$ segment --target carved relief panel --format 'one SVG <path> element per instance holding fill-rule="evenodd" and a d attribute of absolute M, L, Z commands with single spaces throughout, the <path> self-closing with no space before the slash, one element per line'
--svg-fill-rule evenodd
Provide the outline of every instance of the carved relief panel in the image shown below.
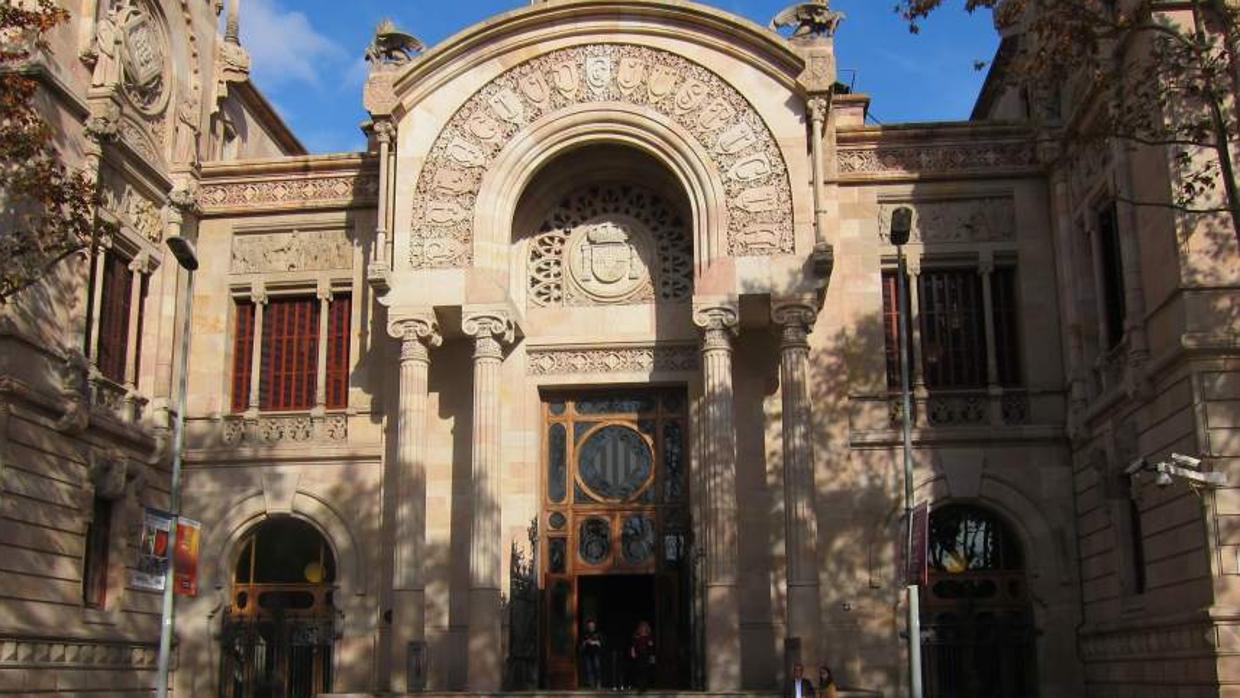
<path fill-rule="evenodd" d="M 528 261 L 528 291 L 531 305 L 545 307 L 689 300 L 692 294 L 692 247 L 685 217 L 663 198 L 643 188 L 632 185 L 588 185 L 569 194 L 547 214 L 530 243 Z"/>
<path fill-rule="evenodd" d="M 902 206 L 910 206 L 914 212 L 913 226 L 910 239 L 915 242 L 938 243 L 1006 242 L 1016 240 L 1015 208 L 1013 200 L 1007 196 L 996 196 L 953 200 L 937 200 L 909 202 L 881 202 L 879 208 L 879 226 L 881 239 L 888 241 L 892 210 Z"/>
<path fill-rule="evenodd" d="M 503 73 L 472 96 L 451 118 L 432 147 L 413 193 L 409 261 L 413 269 L 465 267 L 472 263 L 473 224 L 482 177 L 507 143 L 523 128 L 547 114 L 582 103 L 625 103 L 648 108 L 693 136 L 725 186 L 727 213 L 726 248 L 730 255 L 768 255 L 793 252 L 792 199 L 787 168 L 771 132 L 747 100 L 718 75 L 678 55 L 635 45 L 597 44 L 564 49 L 543 55 Z"/>
<path fill-rule="evenodd" d="M 242 233 L 234 234 L 232 245 L 231 272 L 236 273 L 267 273 L 276 272 L 341 270 L 353 268 L 353 244 L 342 229 L 321 229 L 318 230 Z"/>

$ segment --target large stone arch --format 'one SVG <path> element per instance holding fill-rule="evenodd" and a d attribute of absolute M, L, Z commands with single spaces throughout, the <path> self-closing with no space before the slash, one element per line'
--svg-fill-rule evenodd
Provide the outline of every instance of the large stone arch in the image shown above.
<path fill-rule="evenodd" d="M 336 560 L 338 585 L 346 598 L 365 594 L 367 589 L 366 568 L 352 531 L 345 519 L 325 501 L 313 493 L 298 489 L 282 504 L 265 492 L 257 490 L 246 495 L 229 507 L 226 514 L 203 536 L 206 543 L 201 556 L 210 563 L 203 566 L 202 586 L 207 589 L 224 587 L 228 584 L 233 560 L 245 535 L 257 525 L 275 515 L 290 515 L 305 521 L 317 529 L 328 543 Z"/>
<path fill-rule="evenodd" d="M 793 199 L 788 167 L 770 128 L 742 94 L 716 73 L 669 51 L 626 43 L 587 43 L 552 51 L 517 65 L 487 82 L 453 113 L 431 147 L 413 192 L 408 266 L 413 269 L 503 266 L 487 247 L 508 236 L 491 197 L 498 194 L 510 213 L 521 188 L 545 153 L 532 148 L 554 146 L 547 124 L 575 127 L 578 139 L 625 141 L 661 158 L 680 176 L 695 206 L 695 241 L 707 246 L 697 252 L 699 267 L 715 257 L 769 255 L 794 252 Z M 504 176 L 524 161 L 523 176 Z"/>

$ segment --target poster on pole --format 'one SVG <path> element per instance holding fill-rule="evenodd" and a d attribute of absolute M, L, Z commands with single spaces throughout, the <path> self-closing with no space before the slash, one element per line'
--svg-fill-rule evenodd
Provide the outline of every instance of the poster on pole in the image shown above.
<path fill-rule="evenodd" d="M 147 508 L 144 515 L 139 544 L 137 564 L 131 579 L 131 586 L 137 589 L 152 591 L 163 591 L 167 566 L 167 553 L 172 524 L 172 515 L 158 510 Z"/>
<path fill-rule="evenodd" d="M 198 574 L 201 528 L 201 522 L 178 517 L 177 528 L 176 545 L 174 551 L 174 592 L 179 595 L 193 597 L 197 595 L 198 589 Z"/>
<path fill-rule="evenodd" d="M 908 552 L 906 559 L 906 584 L 910 586 L 925 586 L 928 580 L 927 567 L 928 549 L 929 503 L 923 501 L 915 506 L 910 513 L 909 527 Z"/>

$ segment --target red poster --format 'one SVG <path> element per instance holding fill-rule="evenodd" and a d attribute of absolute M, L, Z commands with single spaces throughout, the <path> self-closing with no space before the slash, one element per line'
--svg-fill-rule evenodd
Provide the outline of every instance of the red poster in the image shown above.
<path fill-rule="evenodd" d="M 920 502 L 910 513 L 907 563 L 906 576 L 906 584 L 924 586 L 927 582 L 928 533 L 929 519 L 929 506 L 927 502 Z"/>
<path fill-rule="evenodd" d="M 174 592 L 179 595 L 192 597 L 197 595 L 198 587 L 198 572 L 201 526 L 199 522 L 183 518 L 179 518 L 178 523 L 176 547 L 174 553 Z"/>

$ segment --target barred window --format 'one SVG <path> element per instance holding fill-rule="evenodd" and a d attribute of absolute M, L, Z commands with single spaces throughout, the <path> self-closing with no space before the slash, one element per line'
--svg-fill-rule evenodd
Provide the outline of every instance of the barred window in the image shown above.
<path fill-rule="evenodd" d="M 126 379 L 126 366 L 128 349 L 132 296 L 135 273 L 130 268 L 128 260 L 112 252 L 106 252 L 104 261 L 100 290 L 98 333 L 96 348 L 96 363 L 101 373 L 107 378 L 117 383 L 124 383 Z"/>

